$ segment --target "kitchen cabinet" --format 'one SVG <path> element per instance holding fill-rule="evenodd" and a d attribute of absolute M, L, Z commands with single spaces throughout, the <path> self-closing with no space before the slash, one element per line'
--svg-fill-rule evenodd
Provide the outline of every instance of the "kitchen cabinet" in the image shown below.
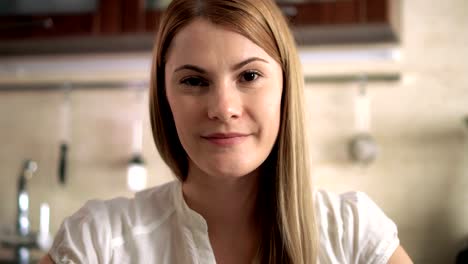
<path fill-rule="evenodd" d="M 81 5 L 77 4 L 74 8 L 67 7 L 70 2 L 61 1 L 50 1 L 42 0 L 38 1 L 30 0 L 22 0 L 12 1 L 10 0 L 0 6 L 0 39 L 8 40 L 13 39 L 25 39 L 74 37 L 78 36 L 83 37 L 105 36 L 129 33 L 136 33 L 144 31 L 145 27 L 145 21 L 142 13 L 144 10 L 144 1 L 136 0 L 79 0 L 73 1 L 70 3 L 84 3 Z M 25 2 L 22 4 L 18 4 L 14 2 Z"/>
<path fill-rule="evenodd" d="M 51 1 L 43 0 L 39 1 L 29 0 L 3 0 L 0 5 L 0 39 L 7 39 L 30 38 L 44 38 L 61 36 L 80 35 L 91 35 L 95 30 L 94 25 L 95 21 L 95 17 L 98 13 L 98 0 L 87 0 L 73 1 L 70 3 L 63 1 Z"/>
<path fill-rule="evenodd" d="M 53 0 L 4 0 L 0 6 L 0 55 L 19 53 L 27 50 L 33 53 L 37 50 L 46 51 L 48 46 L 58 45 L 76 47 L 78 41 L 83 47 L 90 46 L 84 51 L 100 51 L 109 45 L 101 43 L 107 42 L 115 47 L 118 52 L 120 45 L 128 50 L 148 50 L 151 46 L 160 16 L 170 0 L 77 0 L 69 2 Z M 381 25 L 388 30 L 390 28 L 388 18 L 389 0 L 312 0 L 296 1 L 278 0 L 278 4 L 286 15 L 294 30 L 325 28 L 335 27 L 340 27 L 340 31 L 349 27 L 359 27 L 369 25 Z M 50 51 L 60 52 L 61 49 L 50 48 Z M 327 37 L 315 38 L 327 41 Z M 34 45 L 45 46 L 38 49 Z M 66 48 L 62 49 L 67 52 Z"/>
<path fill-rule="evenodd" d="M 338 0 L 334 1 L 306 1 L 308 2 L 291 3 L 288 1 L 279 1 L 279 5 L 285 10 L 290 19 L 292 24 L 296 26 L 308 26 L 313 25 L 317 26 L 324 25 L 353 25 L 373 23 L 386 23 L 388 6 L 387 0 Z M 289 14 L 288 14 L 287 10 L 291 10 Z M 297 9 L 297 13 L 293 11 Z"/>

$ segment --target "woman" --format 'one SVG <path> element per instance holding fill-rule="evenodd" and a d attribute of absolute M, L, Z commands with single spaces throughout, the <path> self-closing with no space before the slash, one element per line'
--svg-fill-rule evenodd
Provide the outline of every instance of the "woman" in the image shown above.
<path fill-rule="evenodd" d="M 108 201 L 91 201 L 75 214 L 65 220 L 44 263 L 292 263 L 296 264 L 323 263 L 412 263 L 400 245 L 395 226 L 370 199 L 358 192 L 339 196 L 321 191 L 311 195 L 302 106 L 302 77 L 294 41 L 283 16 L 272 0 L 174 0 L 162 17 L 153 56 L 153 66 L 150 96 L 150 109 L 153 135 L 159 152 L 178 180 L 137 194 L 134 199 L 119 198 Z"/>

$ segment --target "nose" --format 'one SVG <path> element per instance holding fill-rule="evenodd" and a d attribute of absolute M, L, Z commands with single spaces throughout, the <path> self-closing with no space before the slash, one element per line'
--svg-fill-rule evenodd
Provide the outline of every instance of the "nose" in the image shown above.
<path fill-rule="evenodd" d="M 210 92 L 207 113 L 209 119 L 213 120 L 217 120 L 223 122 L 229 122 L 233 120 L 238 119 L 242 114 L 242 102 L 240 92 L 234 87 L 228 84 L 222 84 L 212 88 Z"/>

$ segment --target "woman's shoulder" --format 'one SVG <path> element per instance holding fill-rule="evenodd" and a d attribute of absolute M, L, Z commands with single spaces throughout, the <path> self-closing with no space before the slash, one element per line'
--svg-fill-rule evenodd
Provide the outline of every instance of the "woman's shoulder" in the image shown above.
<path fill-rule="evenodd" d="M 174 211 L 175 207 L 172 201 L 173 193 L 173 189 L 176 188 L 174 181 L 166 184 L 148 189 L 137 193 L 131 198 L 120 197 L 107 200 L 90 200 L 76 212 L 72 215 L 64 219 L 58 232 L 56 233 L 52 247 L 49 253 L 56 263 L 69 263 L 66 261 L 73 261 L 77 263 L 107 263 L 110 258 L 113 249 L 132 239 L 143 231 L 157 232 L 158 228 Z"/>
<path fill-rule="evenodd" d="M 87 218 L 92 218 L 97 221 L 102 220 L 107 220 L 111 222 L 128 222 L 129 225 L 141 225 L 154 220 L 158 219 L 174 209 L 174 204 L 172 201 L 172 192 L 176 182 L 168 182 L 168 183 L 154 187 L 138 192 L 132 197 L 118 197 L 106 200 L 98 199 L 88 200 L 72 217 Z"/>
<path fill-rule="evenodd" d="M 359 213 L 371 214 L 374 213 L 383 213 L 379 207 L 365 192 L 357 191 L 351 191 L 343 193 L 337 193 L 324 190 L 317 190 L 315 193 L 315 206 L 319 213 L 327 218 L 333 217 L 334 218 L 342 218 L 342 220 L 346 220 L 355 216 Z"/>
<path fill-rule="evenodd" d="M 365 260 L 365 263 L 386 263 L 391 255 L 399 244 L 399 242 L 396 225 L 384 212 L 366 193 L 353 191 L 339 194 L 322 190 L 315 191 L 315 205 L 317 218 L 320 234 L 320 243 L 322 250 L 327 256 L 322 256 L 322 258 L 328 258 L 333 263 L 343 261 L 353 263 L 361 263 L 361 260 Z"/>

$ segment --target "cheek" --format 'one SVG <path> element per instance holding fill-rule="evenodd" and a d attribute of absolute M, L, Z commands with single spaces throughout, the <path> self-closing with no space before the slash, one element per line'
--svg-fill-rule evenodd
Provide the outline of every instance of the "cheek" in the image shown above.
<path fill-rule="evenodd" d="M 180 135 L 180 132 L 184 130 L 181 126 L 185 123 L 183 119 L 185 117 L 184 108 L 180 106 L 184 105 L 182 101 L 181 103 L 181 98 L 176 96 L 166 89 L 166 92 L 167 100 L 169 104 L 170 110 L 172 114 L 177 131 Z"/>
<path fill-rule="evenodd" d="M 269 130 L 268 133 L 269 134 L 276 137 L 277 134 L 279 129 L 281 110 L 281 97 L 280 97 L 275 101 L 271 101 L 271 102 L 267 107 L 268 112 L 266 114 L 265 112 L 264 122 L 266 122 Z"/>
<path fill-rule="evenodd" d="M 185 97 L 181 95 L 176 94 L 172 94 L 167 92 L 167 98 L 172 114 L 177 132 L 177 133 L 182 144 L 184 145 L 189 141 L 187 141 L 192 135 L 195 132 L 200 120 L 200 110 L 190 97 Z"/>
<path fill-rule="evenodd" d="M 282 90 L 283 92 L 282 86 L 277 86 L 279 85 L 275 82 L 269 87 L 274 87 L 273 89 L 263 96 L 264 103 L 263 104 L 264 114 L 263 112 L 264 117 L 263 118 L 268 120 L 270 120 L 266 122 L 272 122 L 270 126 L 276 125 L 274 126 L 276 126 L 279 121 L 280 116 L 281 112 L 281 106 Z"/>
<path fill-rule="evenodd" d="M 262 94 L 257 98 L 261 99 L 251 103 L 251 105 L 255 106 L 255 119 L 261 127 L 262 134 L 269 139 L 273 137 L 276 138 L 278 131 L 280 122 L 282 89 L 280 87 L 272 91 L 271 90 L 267 92 Z"/>

